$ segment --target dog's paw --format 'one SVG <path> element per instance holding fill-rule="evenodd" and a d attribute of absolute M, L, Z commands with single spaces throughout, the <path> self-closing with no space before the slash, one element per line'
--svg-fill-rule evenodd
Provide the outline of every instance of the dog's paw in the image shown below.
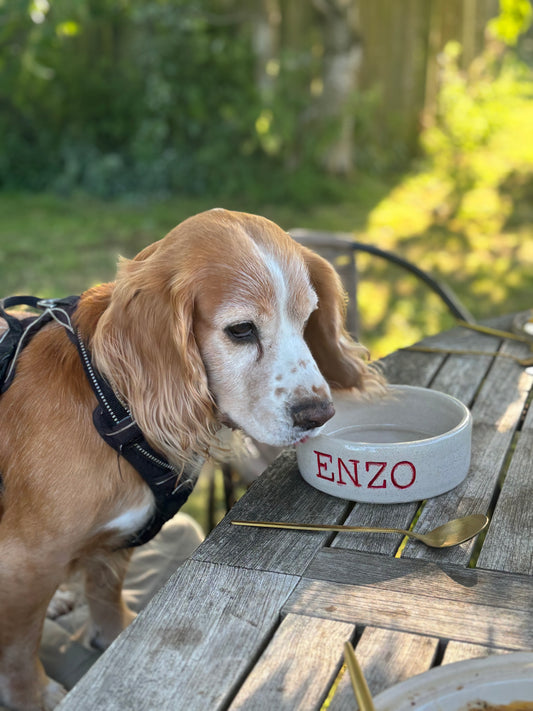
<path fill-rule="evenodd" d="M 83 643 L 92 647 L 100 651 L 107 649 L 117 636 L 134 620 L 137 615 L 131 610 L 124 606 L 120 612 L 119 616 L 112 620 L 108 619 L 105 624 L 98 624 L 91 620 L 87 624 L 83 633 Z"/>
<path fill-rule="evenodd" d="M 66 689 L 59 683 L 51 679 L 49 679 L 48 683 L 43 692 L 43 711 L 53 711 L 59 704 L 67 693 Z"/>
<path fill-rule="evenodd" d="M 55 619 L 72 611 L 76 605 L 78 596 L 76 590 L 60 587 L 55 593 L 48 606 L 46 616 L 50 619 Z"/>

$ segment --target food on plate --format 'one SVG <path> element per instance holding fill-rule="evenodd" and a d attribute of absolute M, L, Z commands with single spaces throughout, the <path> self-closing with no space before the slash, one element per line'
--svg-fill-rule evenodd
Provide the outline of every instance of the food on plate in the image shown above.
<path fill-rule="evenodd" d="M 517 700 L 507 704 L 497 705 L 482 701 L 469 704 L 464 711 L 533 711 L 533 701 L 521 701 Z"/>

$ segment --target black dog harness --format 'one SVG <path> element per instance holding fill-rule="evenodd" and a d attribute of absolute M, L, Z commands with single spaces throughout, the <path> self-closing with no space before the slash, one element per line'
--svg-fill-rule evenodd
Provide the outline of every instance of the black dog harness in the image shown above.
<path fill-rule="evenodd" d="M 150 488 L 155 498 L 155 512 L 146 525 L 125 543 L 125 547 L 138 546 L 150 540 L 161 528 L 185 503 L 194 486 L 195 480 L 184 471 L 179 471 L 149 445 L 142 432 L 129 411 L 119 400 L 106 380 L 92 365 L 90 352 L 70 320 L 79 302 L 79 296 L 72 296 L 61 299 L 40 299 L 28 296 L 0 299 L 0 317 L 7 322 L 8 328 L 0 337 L 0 394 L 6 391 L 15 376 L 16 364 L 21 351 L 43 325 L 54 320 L 64 327 L 70 339 L 77 348 L 85 373 L 98 401 L 98 405 L 93 413 L 93 424 L 105 442 L 132 465 Z M 42 312 L 38 315 L 19 319 L 7 313 L 5 309 L 24 305 Z"/>

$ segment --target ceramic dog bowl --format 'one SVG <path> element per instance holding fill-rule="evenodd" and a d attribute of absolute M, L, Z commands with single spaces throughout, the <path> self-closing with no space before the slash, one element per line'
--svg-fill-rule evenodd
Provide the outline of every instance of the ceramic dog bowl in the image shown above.
<path fill-rule="evenodd" d="M 386 396 L 371 402 L 362 401 L 347 393 L 334 396 L 336 415 L 324 425 L 319 435 L 297 445 L 297 458 L 300 471 L 305 480 L 320 491 L 349 500 L 377 503 L 400 503 L 436 496 L 457 486 L 466 476 L 470 463 L 472 419 L 469 411 L 459 400 L 440 392 L 422 388 L 402 385 L 388 387 Z"/>

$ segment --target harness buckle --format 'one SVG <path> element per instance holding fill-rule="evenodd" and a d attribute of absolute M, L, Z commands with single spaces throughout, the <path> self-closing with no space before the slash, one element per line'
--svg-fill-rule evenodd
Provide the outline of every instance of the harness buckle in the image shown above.
<path fill-rule="evenodd" d="M 58 303 L 58 300 L 53 298 L 48 298 L 46 299 L 40 299 L 37 303 L 36 305 L 40 308 L 45 309 L 51 309 L 57 307 Z"/>

